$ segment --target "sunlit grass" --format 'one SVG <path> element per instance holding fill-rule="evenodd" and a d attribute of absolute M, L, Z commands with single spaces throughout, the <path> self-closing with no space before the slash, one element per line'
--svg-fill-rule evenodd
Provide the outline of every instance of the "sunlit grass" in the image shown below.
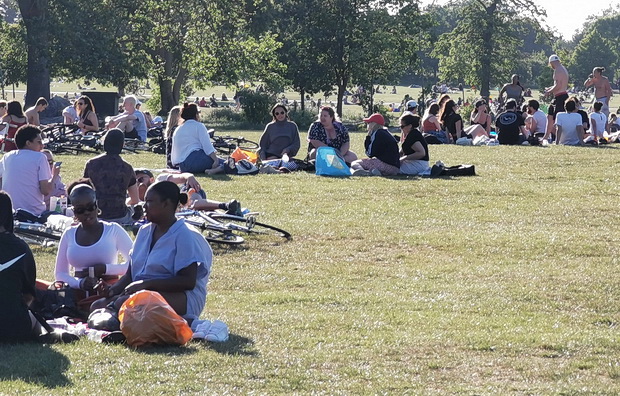
<path fill-rule="evenodd" d="M 105 346 L 85 340 L 71 346 L 4 346 L 2 350 L 0 394 L 124 394 L 130 392 L 144 394 L 305 394 L 310 393 L 335 394 L 617 394 L 620 390 L 619 299 L 620 279 L 617 274 L 620 239 L 617 234 L 620 163 L 616 146 L 601 148 L 477 147 L 431 146 L 431 162 L 441 159 L 448 164 L 475 163 L 478 177 L 434 179 L 408 177 L 332 179 L 307 174 L 201 177 L 210 198 L 225 201 L 235 197 L 252 210 L 261 212 L 261 220 L 284 228 L 292 233 L 292 241 L 274 244 L 251 238 L 242 248 L 217 248 L 204 318 L 221 318 L 231 327 L 231 341 L 220 345 L 193 343 L 186 347 L 136 351 L 120 346 Z M 81 176 L 86 156 L 62 156 L 64 181 Z M 39 277 L 52 279 L 54 251 L 35 249 Z M 164 157 L 152 154 L 125 155 L 134 166 L 163 168 Z M 353 149 L 361 155 L 364 134 L 352 134 Z M 239 132 L 256 141 L 260 132 Z"/>

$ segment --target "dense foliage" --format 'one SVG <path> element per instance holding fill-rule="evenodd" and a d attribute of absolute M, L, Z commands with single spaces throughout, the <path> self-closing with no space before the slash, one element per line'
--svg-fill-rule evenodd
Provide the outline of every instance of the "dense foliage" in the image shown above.
<path fill-rule="evenodd" d="M 141 81 L 150 81 L 158 98 L 151 100 L 165 113 L 195 89 L 218 83 L 233 87 L 242 82 L 261 81 L 267 92 L 273 95 L 291 86 L 302 98 L 322 92 L 336 93 L 339 113 L 345 92 L 359 86 L 367 88 L 363 101 L 365 112 L 374 109 L 372 86 L 394 84 L 405 81 L 426 86 L 441 81 L 454 85 L 476 85 L 484 97 L 517 73 L 526 85 L 539 88 L 549 84 L 550 75 L 546 60 L 551 53 L 559 53 L 569 68 L 572 83 L 580 87 L 594 66 L 604 66 L 610 79 L 616 81 L 620 54 L 616 45 L 620 36 L 620 11 L 610 8 L 601 16 L 590 17 L 572 41 L 560 38 L 544 26 L 544 12 L 531 0 L 455 0 L 442 5 L 433 4 L 421 10 L 415 0 L 386 1 L 382 0 L 244 0 L 233 2 L 222 0 L 103 0 L 95 5 L 85 0 L 0 0 L 0 10 L 11 22 L 1 22 L 0 39 L 4 43 L 0 58 L 0 88 L 15 83 L 28 83 L 27 105 L 40 96 L 49 96 L 49 79 L 89 80 L 116 86 L 120 93 Z M 19 10 L 17 23 L 13 22 L 13 11 Z M 299 100 L 302 111 L 305 101 Z"/>

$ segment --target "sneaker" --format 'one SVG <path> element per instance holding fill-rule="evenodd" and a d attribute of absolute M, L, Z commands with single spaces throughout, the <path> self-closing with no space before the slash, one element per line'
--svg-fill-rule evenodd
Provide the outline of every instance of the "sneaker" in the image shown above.
<path fill-rule="evenodd" d="M 372 175 L 371 172 L 363 169 L 357 169 L 353 171 L 352 172 L 352 176 L 370 176 Z"/>
<path fill-rule="evenodd" d="M 227 204 L 228 208 L 226 212 L 224 213 L 231 215 L 239 216 L 243 216 L 243 214 L 241 210 L 241 205 L 239 201 L 233 199 Z"/>
<path fill-rule="evenodd" d="M 64 331 L 56 331 L 48 333 L 38 336 L 38 341 L 45 344 L 71 343 L 80 339 L 78 336 Z"/>
<path fill-rule="evenodd" d="M 378 169 L 374 168 L 370 171 L 372 175 L 377 176 L 382 176 L 382 174 Z"/>
<path fill-rule="evenodd" d="M 125 344 L 126 342 L 126 338 L 122 332 L 123 331 L 115 331 L 111 332 L 102 338 L 102 343 L 115 344 Z"/>

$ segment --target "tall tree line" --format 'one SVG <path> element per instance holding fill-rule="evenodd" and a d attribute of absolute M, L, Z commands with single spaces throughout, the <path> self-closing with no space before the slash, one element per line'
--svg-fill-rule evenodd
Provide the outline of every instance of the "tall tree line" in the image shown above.
<path fill-rule="evenodd" d="M 483 96 L 489 96 L 491 88 L 508 81 L 510 74 L 517 73 L 532 86 L 549 78 L 546 61 L 550 52 L 561 52 L 566 59 L 575 80 L 585 79 L 594 66 L 604 65 L 614 77 L 618 65 L 618 49 L 613 44 L 619 39 L 620 21 L 617 10 L 609 10 L 604 17 L 591 18 L 573 41 L 559 39 L 540 24 L 543 13 L 532 0 L 456 0 L 440 6 L 432 5 L 420 10 L 417 0 L 238 0 L 102 0 L 96 4 L 85 0 L 0 0 L 0 14 L 9 6 L 19 8 L 21 18 L 18 25 L 1 22 L 0 86 L 24 82 L 28 85 L 26 104 L 31 104 L 40 96 L 49 96 L 50 76 L 91 80 L 114 85 L 122 92 L 134 79 L 153 81 L 162 113 L 179 103 L 192 89 L 205 87 L 214 82 L 235 86 L 241 81 L 261 80 L 271 93 L 292 87 L 303 98 L 321 92 L 331 92 L 337 95 L 338 111 L 342 113 L 342 98 L 347 90 L 360 84 L 372 94 L 372 86 L 397 84 L 406 75 L 425 82 L 441 81 L 479 86 Z M 372 109 L 372 95 L 366 99 L 366 108 Z"/>

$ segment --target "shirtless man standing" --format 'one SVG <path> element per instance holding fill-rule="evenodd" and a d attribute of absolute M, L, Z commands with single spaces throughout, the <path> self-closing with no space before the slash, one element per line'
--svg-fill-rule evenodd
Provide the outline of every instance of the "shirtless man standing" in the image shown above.
<path fill-rule="evenodd" d="M 605 114 L 609 118 L 609 102 L 613 93 L 609 81 L 607 77 L 601 74 L 605 71 L 605 67 L 594 67 L 593 72 L 585 82 L 584 84 L 586 88 L 594 86 L 594 94 L 595 98 L 593 102 L 599 102 L 603 103 L 603 106 L 601 112 Z"/>
<path fill-rule="evenodd" d="M 544 91 L 544 95 L 553 94 L 555 99 L 551 102 L 554 106 L 554 118 L 559 113 L 565 111 L 565 102 L 568 98 L 568 81 L 569 77 L 567 69 L 561 64 L 560 59 L 555 53 L 549 57 L 549 65 L 554 71 L 553 75 L 554 83 L 553 87 L 549 87 Z"/>
<path fill-rule="evenodd" d="M 27 118 L 27 122 L 32 125 L 40 126 L 39 113 L 43 111 L 47 108 L 48 104 L 47 100 L 41 96 L 36 102 L 35 106 L 31 107 L 25 111 L 25 115 Z"/>

